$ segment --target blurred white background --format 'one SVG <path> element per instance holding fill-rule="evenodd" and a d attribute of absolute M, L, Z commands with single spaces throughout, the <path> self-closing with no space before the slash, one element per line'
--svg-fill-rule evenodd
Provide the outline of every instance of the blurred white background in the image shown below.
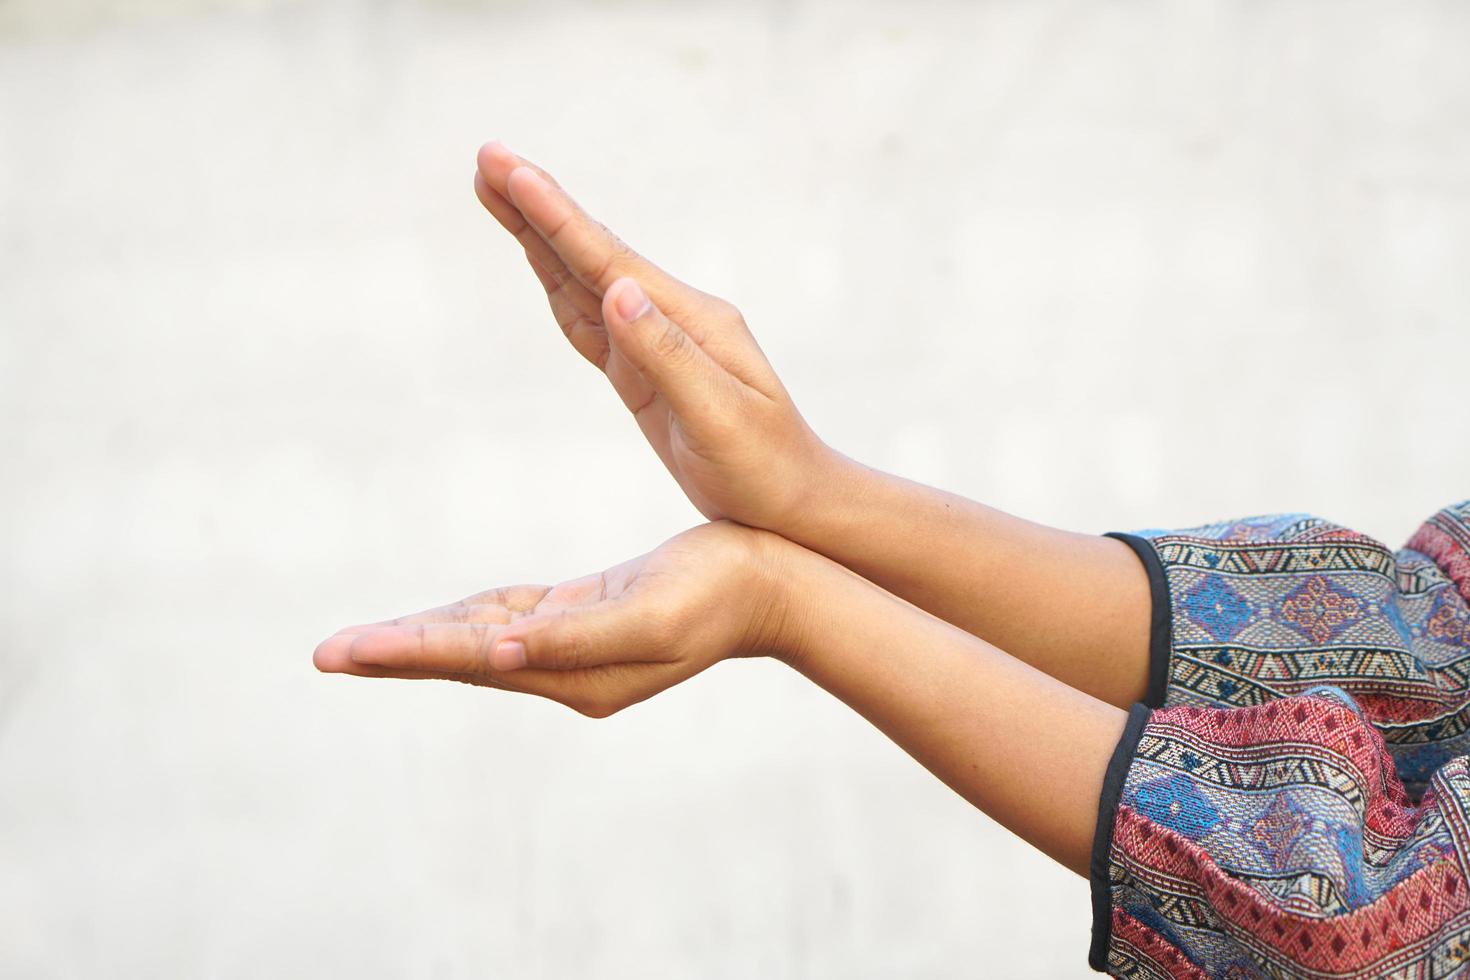
<path fill-rule="evenodd" d="M 1000 830 L 828 696 L 772 662 L 732 662 L 608 721 L 590 721 L 554 704 L 452 685 L 361 681 L 312 671 L 311 647 L 338 626 L 431 606 L 492 585 L 576 576 L 641 552 L 697 520 L 600 377 L 565 346 L 517 249 L 472 198 L 473 151 L 494 136 L 541 162 L 630 243 L 697 285 L 737 302 L 818 432 L 848 454 L 1045 521 L 1085 530 L 1190 524 L 1260 511 L 1311 510 L 1398 543 L 1433 509 L 1470 495 L 1470 7 L 1459 3 L 947 3 L 147 2 L 0 1 L 0 974 L 6 977 L 809 978 L 1086 977 L 1087 886 Z"/>

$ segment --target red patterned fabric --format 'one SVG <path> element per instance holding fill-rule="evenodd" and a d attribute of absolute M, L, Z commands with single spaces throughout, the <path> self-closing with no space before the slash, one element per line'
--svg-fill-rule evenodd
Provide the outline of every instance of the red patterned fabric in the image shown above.
<path fill-rule="evenodd" d="M 1256 978 L 1470 977 L 1470 675 L 1470 501 L 1435 514 L 1397 553 L 1369 537 L 1305 514 L 1252 518 L 1183 530 L 1123 535 L 1148 567 L 1156 608 L 1151 709 L 1136 705 L 1105 781 L 1093 870 L 1095 916 L 1092 966 L 1122 977 Z"/>
<path fill-rule="evenodd" d="M 1470 890 L 1465 879 L 1470 773 L 1464 758 L 1443 767 L 1418 805 L 1410 804 L 1380 735 L 1343 693 L 1325 689 L 1249 708 L 1207 709 L 1185 706 L 1154 711 L 1144 726 L 1129 767 L 1112 828 L 1108 874 L 1112 927 L 1105 968 L 1115 976 L 1228 977 L 1447 977 L 1470 956 Z"/>

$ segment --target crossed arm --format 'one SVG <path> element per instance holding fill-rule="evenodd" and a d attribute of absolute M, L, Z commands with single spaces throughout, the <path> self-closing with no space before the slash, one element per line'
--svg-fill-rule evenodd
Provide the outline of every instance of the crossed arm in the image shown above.
<path fill-rule="evenodd" d="M 678 281 L 635 253 L 580 209 L 548 175 L 493 143 L 479 153 L 474 185 L 481 203 L 519 242 L 570 344 L 606 375 L 666 468 L 710 522 L 623 566 L 557 586 L 500 589 L 413 616 L 342 630 L 319 645 L 313 659 L 321 670 L 377 677 L 444 678 L 548 697 L 598 718 L 644 699 L 730 656 L 770 655 L 783 660 L 858 711 L 965 798 L 1066 866 L 1086 874 L 1104 766 L 1124 724 L 1123 707 L 1142 696 L 1146 675 L 1149 599 L 1144 573 L 1127 547 L 1114 540 L 1045 528 L 959 497 L 866 468 L 827 447 L 806 424 L 734 307 Z"/>

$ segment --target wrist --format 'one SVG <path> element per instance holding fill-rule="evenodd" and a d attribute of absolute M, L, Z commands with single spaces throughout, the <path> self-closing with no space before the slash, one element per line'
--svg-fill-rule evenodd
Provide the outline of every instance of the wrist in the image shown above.
<path fill-rule="evenodd" d="M 790 663 L 804 644 L 803 640 L 806 602 L 816 571 L 813 566 L 822 559 L 774 532 L 754 530 L 747 572 L 748 594 L 754 601 L 746 619 L 749 624 L 742 650 L 743 656 L 767 656 Z"/>
<path fill-rule="evenodd" d="M 865 523 L 864 503 L 871 498 L 874 471 L 828 446 L 813 435 L 814 447 L 809 451 L 799 479 L 793 483 L 799 489 L 779 522 L 770 526 L 785 538 L 821 553 L 827 553 L 826 543 L 845 530 Z"/>

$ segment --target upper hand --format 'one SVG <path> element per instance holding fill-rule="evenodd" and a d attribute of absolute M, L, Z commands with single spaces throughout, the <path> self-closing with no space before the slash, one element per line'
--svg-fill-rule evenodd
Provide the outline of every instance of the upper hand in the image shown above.
<path fill-rule="evenodd" d="M 691 501 L 709 520 L 728 518 L 781 532 L 798 512 L 825 464 L 835 457 L 805 423 L 734 306 L 682 283 L 637 254 L 584 212 L 548 175 L 492 142 L 479 150 L 474 186 L 481 203 L 523 246 L 528 262 L 545 289 L 556 321 L 575 349 L 604 372 L 660 458 Z"/>
<path fill-rule="evenodd" d="M 780 652 L 784 644 L 785 614 L 779 586 L 783 550 L 795 547 L 768 533 L 726 522 L 698 526 L 667 541 L 652 552 L 601 572 L 554 586 L 518 586 L 491 590 L 443 607 L 379 623 L 344 628 L 317 646 L 313 660 L 319 670 L 377 677 L 449 679 L 548 697 L 591 717 L 604 717 L 688 678 L 726 657 Z"/>

